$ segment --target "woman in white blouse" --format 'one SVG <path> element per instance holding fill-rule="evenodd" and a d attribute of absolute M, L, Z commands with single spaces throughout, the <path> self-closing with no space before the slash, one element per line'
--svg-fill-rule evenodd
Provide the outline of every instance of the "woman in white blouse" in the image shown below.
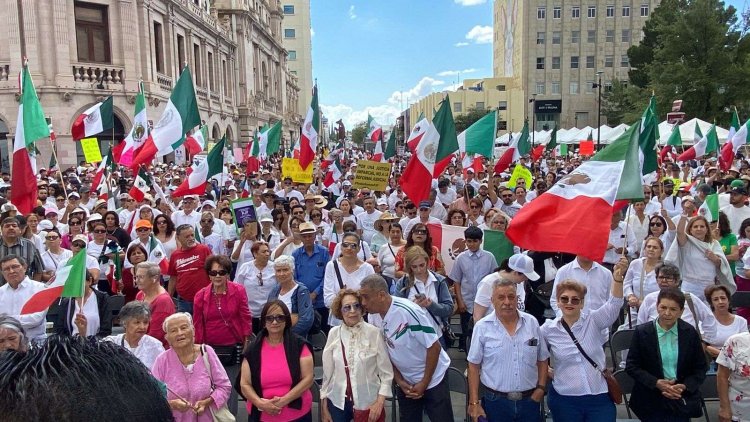
<path fill-rule="evenodd" d="M 380 265 L 382 271 L 382 275 L 394 279 L 395 277 L 395 261 L 397 252 L 407 243 L 403 238 L 403 232 L 400 224 L 394 222 L 390 224 L 389 237 L 389 242 L 381 247 L 378 252 L 378 262 Z"/>
<path fill-rule="evenodd" d="M 45 239 L 46 250 L 42 251 L 40 250 L 44 266 L 44 273 L 41 281 L 46 281 L 50 280 L 58 268 L 62 267 L 64 263 L 74 255 L 70 250 L 61 248 L 61 234 L 55 229 L 46 232 Z"/>
<path fill-rule="evenodd" d="M 541 327 L 541 331 L 548 345 L 551 357 L 551 366 L 554 370 L 554 376 L 548 399 L 548 404 L 555 422 L 580 421 L 585 420 L 607 422 L 616 420 L 616 406 L 609 396 L 607 384 L 601 371 L 606 365 L 603 345 L 607 340 L 605 329 L 611 326 L 617 318 L 623 303 L 623 281 L 627 266 L 627 261 L 623 260 L 615 266 L 614 276 L 609 299 L 599 308 L 590 312 L 582 312 L 586 293 L 586 285 L 574 280 L 564 280 L 557 285 L 556 296 L 562 315 L 554 320 L 549 320 Z M 585 358 L 573 340 L 573 335 L 582 349 L 597 366 L 597 368 Z"/>
<path fill-rule="evenodd" d="M 354 417 L 354 412 L 369 412 L 369 420 L 366 415 L 363 420 L 384 421 L 384 401 L 392 395 L 391 390 L 393 371 L 386 346 L 378 328 L 363 321 L 361 304 L 358 292 L 351 289 L 345 289 L 338 292 L 331 305 L 331 314 L 344 321 L 342 325 L 331 328 L 323 354 L 323 365 L 324 375 L 321 391 L 322 422 L 350 422 Z M 351 390 L 351 396 L 347 396 L 348 386 Z"/>
<path fill-rule="evenodd" d="M 628 328 L 634 328 L 637 317 L 637 310 L 645 296 L 650 293 L 658 291 L 659 287 L 657 283 L 655 270 L 656 266 L 662 262 L 662 256 L 664 249 L 664 245 L 660 239 L 654 236 L 645 238 L 641 258 L 636 259 L 631 262 L 625 275 L 623 286 L 624 295 L 630 308 L 632 325 L 629 321 L 624 322 Z"/>
<path fill-rule="evenodd" d="M 355 233 L 349 232 L 342 237 L 342 242 L 336 246 L 341 248 L 341 256 L 333 259 L 327 263 L 324 278 L 324 287 L 323 292 L 325 305 L 330 308 L 339 290 L 348 289 L 359 290 L 362 279 L 371 274 L 374 274 L 374 268 L 369 264 L 360 259 L 361 237 Z M 338 325 L 342 322 L 331 314 L 329 317 L 329 325 L 334 326 Z"/>
<path fill-rule="evenodd" d="M 155 338 L 148 335 L 147 333 L 151 319 L 151 312 L 148 304 L 141 301 L 132 301 L 124 305 L 118 314 L 121 324 L 126 331 L 122 334 L 107 336 L 104 340 L 110 341 L 119 345 L 127 350 L 137 357 L 147 368 L 151 368 L 157 356 L 165 350 L 161 342 Z"/>
<path fill-rule="evenodd" d="M 748 331 L 748 325 L 746 319 L 731 312 L 729 308 L 731 295 L 728 288 L 722 285 L 713 285 L 705 288 L 705 298 L 707 299 L 717 323 L 716 335 L 711 344 L 706 347 L 706 351 L 714 358 L 718 356 L 721 349 L 729 337 L 735 334 Z"/>

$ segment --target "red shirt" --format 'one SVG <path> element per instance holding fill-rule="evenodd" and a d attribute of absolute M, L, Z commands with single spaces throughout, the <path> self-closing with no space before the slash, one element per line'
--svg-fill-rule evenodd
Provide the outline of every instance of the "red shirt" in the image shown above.
<path fill-rule="evenodd" d="M 186 301 L 193 302 L 195 294 L 204 287 L 210 284 L 208 275 L 204 268 L 206 258 L 212 254 L 210 250 L 206 245 L 201 244 L 197 244 L 188 250 L 181 249 L 175 250 L 170 257 L 169 264 L 168 275 L 177 277 L 176 289 L 179 296 Z"/>
<path fill-rule="evenodd" d="M 170 347 L 166 340 L 162 325 L 164 320 L 170 315 L 175 314 L 175 305 L 172 299 L 166 291 L 153 299 L 149 306 L 151 311 L 151 320 L 147 334 L 161 341 L 165 348 L 166 349 Z M 139 291 L 136 296 L 136 300 L 143 301 L 145 300 L 145 296 L 143 292 Z"/>

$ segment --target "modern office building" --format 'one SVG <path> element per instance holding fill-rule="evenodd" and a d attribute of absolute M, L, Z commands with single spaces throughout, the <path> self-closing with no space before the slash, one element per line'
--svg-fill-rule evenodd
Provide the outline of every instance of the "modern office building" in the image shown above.
<path fill-rule="evenodd" d="M 290 72 L 297 77 L 298 85 L 300 92 L 299 106 L 298 113 L 304 117 L 311 102 L 313 85 L 312 68 L 312 32 L 310 12 L 310 0 L 281 0 L 284 17 L 283 22 L 283 45 L 288 54 L 287 62 Z"/>

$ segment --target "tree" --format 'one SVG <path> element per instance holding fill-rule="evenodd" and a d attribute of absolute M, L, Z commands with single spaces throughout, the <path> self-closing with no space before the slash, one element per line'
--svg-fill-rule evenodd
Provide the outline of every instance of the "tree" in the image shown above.
<path fill-rule="evenodd" d="M 367 123 L 363 121 L 364 122 L 357 123 L 351 131 L 351 139 L 354 143 L 359 145 L 360 147 L 364 145 L 364 140 L 367 134 Z"/>
<path fill-rule="evenodd" d="M 456 133 L 460 133 L 490 112 L 491 112 L 491 109 L 478 109 L 474 107 L 471 107 L 464 113 L 459 114 L 454 116 L 454 120 L 456 131 Z"/>
<path fill-rule="evenodd" d="M 613 80 L 611 89 L 605 90 L 602 94 L 602 115 L 606 117 L 607 125 L 613 127 L 622 123 L 631 124 L 640 118 L 643 111 L 647 104 L 649 96 L 646 90 L 619 80 Z"/>

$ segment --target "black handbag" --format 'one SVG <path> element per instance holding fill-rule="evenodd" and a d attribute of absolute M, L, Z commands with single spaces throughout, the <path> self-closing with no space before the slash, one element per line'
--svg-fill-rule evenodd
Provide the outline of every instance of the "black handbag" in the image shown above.
<path fill-rule="evenodd" d="M 214 345 L 211 346 L 214 350 L 220 362 L 225 366 L 230 366 L 235 365 L 240 363 L 242 358 L 243 346 L 242 344 L 237 344 L 233 345 L 220 346 Z"/>

